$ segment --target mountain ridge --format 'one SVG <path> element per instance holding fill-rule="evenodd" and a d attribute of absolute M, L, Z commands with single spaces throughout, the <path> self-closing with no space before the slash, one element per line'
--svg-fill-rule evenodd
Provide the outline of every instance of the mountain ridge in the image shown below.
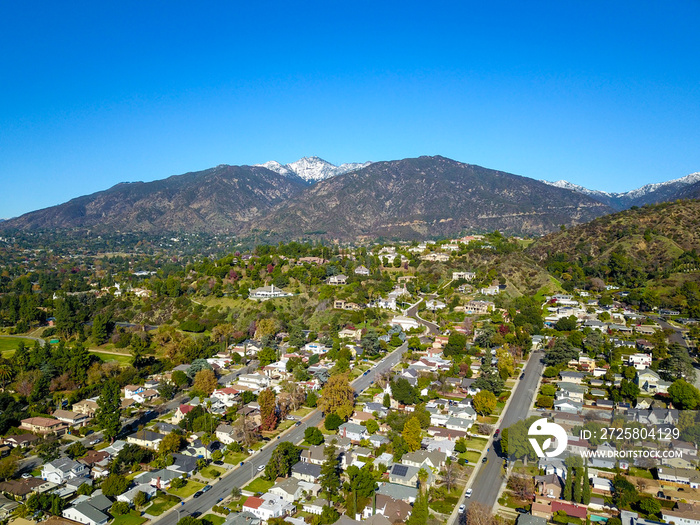
<path fill-rule="evenodd" d="M 359 163 L 345 163 L 337 166 L 316 156 L 304 157 L 294 162 L 284 165 L 276 161 L 269 161 L 265 163 L 256 165 L 269 169 L 287 177 L 298 177 L 308 183 L 312 184 L 316 182 L 352 171 L 363 168 L 371 164 L 371 162 Z"/>

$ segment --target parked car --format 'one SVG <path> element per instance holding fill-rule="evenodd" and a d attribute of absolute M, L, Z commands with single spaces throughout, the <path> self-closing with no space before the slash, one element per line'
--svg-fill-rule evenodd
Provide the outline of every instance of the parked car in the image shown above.
<path fill-rule="evenodd" d="M 461 504 L 458 510 L 459 514 L 463 514 L 464 513 L 466 508 L 464 504 Z"/>
<path fill-rule="evenodd" d="M 91 440 L 89 443 L 89 445 L 93 446 L 100 443 L 101 441 L 101 439 L 99 438 L 98 438 Z"/>
<path fill-rule="evenodd" d="M 497 437 L 500 433 L 500 429 L 498 429 L 494 432 L 496 433 L 493 435 Z"/>
<path fill-rule="evenodd" d="M 523 508 L 516 508 L 515 511 L 521 514 L 526 514 L 530 512 L 527 509 Z"/>
<path fill-rule="evenodd" d="M 299 426 L 301 425 L 301 421 L 297 421 L 295 424 L 295 426 Z"/>
<path fill-rule="evenodd" d="M 25 473 L 20 476 L 24 479 L 29 479 L 33 477 L 30 473 Z"/>
<path fill-rule="evenodd" d="M 193 494 L 193 498 L 197 498 L 199 497 L 204 493 L 201 491 L 202 490 L 198 491 Z"/>
<path fill-rule="evenodd" d="M 219 460 L 220 461 L 213 461 L 213 464 L 219 466 L 223 465 L 223 462 Z"/>
<path fill-rule="evenodd" d="M 213 487 L 210 485 L 206 485 L 200 490 L 204 493 L 205 493 L 212 489 Z"/>
<path fill-rule="evenodd" d="M 482 463 L 486 463 L 488 460 L 487 456 L 486 458 L 485 456 L 482 460 Z"/>
<path fill-rule="evenodd" d="M 196 511 L 191 514 L 192 519 L 193 518 L 196 518 L 201 515 L 201 513 L 200 511 Z"/>
<path fill-rule="evenodd" d="M 470 498 L 472 494 L 473 490 L 474 489 L 470 488 L 466 491 L 465 496 L 465 497 Z"/>
<path fill-rule="evenodd" d="M 265 465 L 261 465 L 257 467 L 257 471 L 260 472 L 261 472 L 265 469 Z"/>

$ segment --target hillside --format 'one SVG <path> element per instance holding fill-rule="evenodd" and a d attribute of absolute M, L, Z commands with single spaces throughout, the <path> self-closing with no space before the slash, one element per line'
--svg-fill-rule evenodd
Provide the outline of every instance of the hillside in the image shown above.
<path fill-rule="evenodd" d="M 492 231 L 496 229 L 516 234 L 537 235 L 558 229 L 562 224 L 569 225 L 585 222 L 613 210 L 597 201 L 569 190 L 553 187 L 532 179 L 463 163 L 437 156 L 374 163 L 358 171 L 336 176 L 313 185 L 260 221 L 253 232 L 259 236 L 281 237 L 312 236 L 346 240 L 381 237 L 406 239 L 453 235 L 463 231 Z"/>
<path fill-rule="evenodd" d="M 2 229 L 39 229 L 90 228 L 99 231 L 200 231 L 237 233 L 248 223 L 258 219 L 278 203 L 298 193 L 307 185 L 300 178 L 288 178 L 262 167 L 221 165 L 207 170 L 175 176 L 152 182 L 121 183 L 107 190 L 74 199 L 64 204 L 29 213 L 2 223 Z"/>
<path fill-rule="evenodd" d="M 678 258 L 685 252 L 700 250 L 700 201 L 690 200 L 634 208 L 595 219 L 590 222 L 564 231 L 551 234 L 539 239 L 527 249 L 526 253 L 541 263 L 549 264 L 550 270 L 559 265 L 564 265 L 568 261 L 612 276 L 630 273 L 636 268 L 651 275 L 672 271 L 678 266 Z M 637 279 L 645 279 L 641 274 Z"/>

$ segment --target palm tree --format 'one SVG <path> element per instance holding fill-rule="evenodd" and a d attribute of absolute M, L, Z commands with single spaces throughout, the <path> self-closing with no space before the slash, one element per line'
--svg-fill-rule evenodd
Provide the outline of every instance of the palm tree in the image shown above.
<path fill-rule="evenodd" d="M 4 392 L 5 384 L 11 380 L 13 376 L 13 371 L 11 366 L 7 364 L 2 364 L 0 367 L 0 384 L 2 385 L 2 389 Z"/>

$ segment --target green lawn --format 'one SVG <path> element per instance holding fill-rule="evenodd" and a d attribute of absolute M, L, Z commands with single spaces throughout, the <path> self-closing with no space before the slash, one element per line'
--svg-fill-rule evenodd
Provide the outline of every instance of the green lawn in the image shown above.
<path fill-rule="evenodd" d="M 653 477 L 652 473 L 647 470 L 634 467 L 630 467 L 629 471 L 629 475 L 648 479 L 653 479 Z"/>
<path fill-rule="evenodd" d="M 292 415 L 302 418 L 314 411 L 315 409 L 307 407 L 302 407 L 297 410 L 290 413 Z"/>
<path fill-rule="evenodd" d="M 469 451 L 459 454 L 459 458 L 464 459 L 465 459 L 471 463 L 475 463 L 479 461 L 480 455 L 478 452 L 467 450 Z"/>
<path fill-rule="evenodd" d="M 132 356 L 127 354 L 119 355 L 90 350 L 91 353 L 97 355 L 103 362 L 107 362 L 116 361 L 119 365 L 124 367 L 131 366 Z"/>
<path fill-rule="evenodd" d="M 170 488 L 168 491 L 169 493 L 184 499 L 190 496 L 199 490 L 204 487 L 204 484 L 191 480 L 187 480 L 186 485 L 180 489 L 176 489 Z"/>
<path fill-rule="evenodd" d="M 23 338 L 7 337 L 0 337 L 0 352 L 4 358 L 8 358 L 12 356 L 18 347 L 20 342 L 24 342 L 25 346 L 30 347 L 34 346 L 34 341 L 30 339 Z"/>
<path fill-rule="evenodd" d="M 224 462 L 228 464 L 235 465 L 243 461 L 248 457 L 246 453 L 242 452 L 228 452 L 224 458 Z"/>
<path fill-rule="evenodd" d="M 138 475 L 144 472 L 140 470 L 139 471 L 130 473 L 125 476 L 127 479 L 132 480 Z"/>
<path fill-rule="evenodd" d="M 467 448 L 474 449 L 482 450 L 486 447 L 487 439 L 483 438 L 473 437 L 470 439 L 465 439 Z"/>
<path fill-rule="evenodd" d="M 264 493 L 268 490 L 274 485 L 274 481 L 268 481 L 260 477 L 256 478 L 254 480 L 242 489 L 248 491 L 255 493 L 259 492 Z"/>
<path fill-rule="evenodd" d="M 204 516 L 201 519 L 205 522 L 211 523 L 213 525 L 222 525 L 226 518 L 212 514 L 208 514 Z"/>
<path fill-rule="evenodd" d="M 226 470 L 226 469 L 212 465 L 200 470 L 202 476 L 208 479 L 215 479 L 221 476 Z"/>
<path fill-rule="evenodd" d="M 140 525 L 146 521 L 147 521 L 147 518 L 141 517 L 139 512 L 133 510 L 126 514 L 121 516 L 117 516 L 112 523 L 112 525 Z"/>
<path fill-rule="evenodd" d="M 173 501 L 166 501 L 160 498 L 155 498 L 150 506 L 145 511 L 148 515 L 159 516 L 177 504 L 177 502 Z"/>

